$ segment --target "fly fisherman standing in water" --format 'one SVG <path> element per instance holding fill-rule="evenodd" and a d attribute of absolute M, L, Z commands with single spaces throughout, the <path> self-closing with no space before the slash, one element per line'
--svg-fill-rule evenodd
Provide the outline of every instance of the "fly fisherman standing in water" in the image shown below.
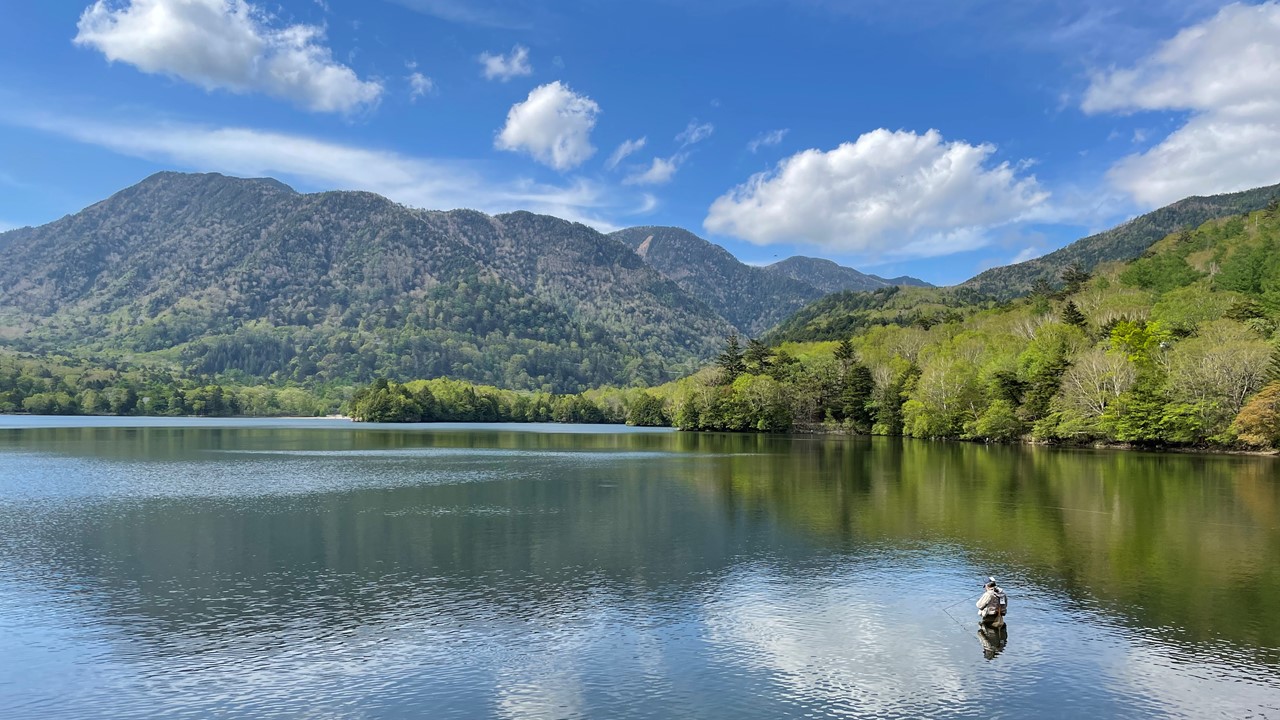
<path fill-rule="evenodd" d="M 999 628 L 1004 626 L 1004 617 L 1007 611 L 1008 600 L 1006 594 L 997 585 L 994 577 L 989 577 L 985 587 L 985 591 L 976 604 L 980 614 L 982 624 L 988 627 Z"/>

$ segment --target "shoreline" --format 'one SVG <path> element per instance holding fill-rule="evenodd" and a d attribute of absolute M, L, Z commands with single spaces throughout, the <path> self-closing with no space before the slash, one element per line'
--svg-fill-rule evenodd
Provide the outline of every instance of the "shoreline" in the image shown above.
<path fill-rule="evenodd" d="M 1201 446 L 1146 445 L 1117 441 L 1113 442 L 1099 440 L 1076 443 L 1059 442 L 1021 438 L 1015 441 L 990 441 L 955 438 L 910 438 L 904 435 L 876 435 L 851 432 L 840 429 L 818 425 L 819 426 L 798 426 L 792 429 L 792 434 L 815 435 L 834 435 L 850 437 L 894 437 L 906 439 L 963 443 L 986 445 L 1045 447 L 1059 449 L 1082 449 L 1160 453 L 1237 455 L 1245 456 L 1280 457 L 1280 449 L 1259 449 L 1237 448 L 1209 445 Z"/>
<path fill-rule="evenodd" d="M 1255 449 L 1214 446 L 1194 446 L 1144 445 L 1126 442 L 1095 441 L 1076 443 L 1046 441 L 1023 438 L 1016 441 L 988 441 L 953 438 L 912 438 L 901 435 L 875 435 L 852 432 L 838 428 L 820 425 L 796 425 L 790 432 L 778 434 L 798 436 L 886 437 L 924 441 L 1007 446 L 1025 446 L 1061 449 L 1078 449 L 1161 453 L 1230 455 L 1264 457 L 1280 457 L 1280 449 Z M 341 413 L 321 416 L 269 416 L 127 415 L 34 415 L 26 413 L 0 413 L 0 417 L 45 418 L 71 419 L 82 418 L 157 419 L 223 421 L 227 420 L 284 421 L 346 421 L 351 425 L 448 425 L 452 424 L 485 425 L 579 425 L 580 423 L 541 422 L 537 423 L 511 422 L 466 422 L 442 421 L 437 423 L 363 423 Z M 711 432 L 748 435 L 761 435 L 757 433 L 724 430 Z M 652 429 L 665 429 L 675 432 L 703 432 L 682 430 L 671 426 L 660 426 Z"/>

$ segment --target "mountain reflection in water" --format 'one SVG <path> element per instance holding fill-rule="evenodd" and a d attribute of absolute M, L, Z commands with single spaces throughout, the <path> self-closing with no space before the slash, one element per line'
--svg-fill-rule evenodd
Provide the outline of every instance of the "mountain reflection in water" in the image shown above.
<path fill-rule="evenodd" d="M 0 429 L 0 678 L 0 716 L 103 717 L 366 715 L 377 717 L 852 717 L 1261 714 L 1280 713 L 1280 634 L 1276 463 L 1267 458 L 1077 451 L 870 439 L 641 433 L 604 429 L 383 428 L 335 423 L 163 422 L 152 428 L 98 423 L 105 426 Z M 974 601 L 987 574 L 996 574 L 1011 597 L 1008 634 L 980 632 Z"/>

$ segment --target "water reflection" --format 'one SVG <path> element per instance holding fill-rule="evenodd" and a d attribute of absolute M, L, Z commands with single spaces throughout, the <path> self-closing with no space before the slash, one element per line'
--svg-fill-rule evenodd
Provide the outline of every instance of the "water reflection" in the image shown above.
<path fill-rule="evenodd" d="M 0 671 L 0 714 L 74 717 L 86 705 L 102 717 L 345 714 L 353 707 L 377 717 L 712 717 L 1016 715 L 1057 708 L 1068 714 L 1265 713 L 1280 701 L 1275 669 L 1280 638 L 1276 470 L 1270 459 L 1057 451 L 856 439 L 674 434 L 542 434 L 506 431 L 234 427 L 60 428 L 0 431 L 0 651 L 13 661 Z M 978 631 L 971 595 L 987 574 L 998 574 L 1011 597 L 1015 638 Z"/>
<path fill-rule="evenodd" d="M 1004 624 L 997 626 L 979 624 L 977 635 L 981 644 L 984 658 L 988 660 L 993 660 L 1003 651 L 1008 640 L 1008 627 Z"/>

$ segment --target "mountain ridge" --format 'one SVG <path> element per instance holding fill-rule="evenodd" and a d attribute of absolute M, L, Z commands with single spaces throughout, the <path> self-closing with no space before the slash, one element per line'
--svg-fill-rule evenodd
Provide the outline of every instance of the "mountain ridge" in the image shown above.
<path fill-rule="evenodd" d="M 261 378 L 273 373 L 298 379 L 317 372 L 321 380 L 366 380 L 376 375 L 407 377 L 428 373 L 516 387 L 574 390 L 606 383 L 652 382 L 666 378 L 670 367 L 710 357 L 732 326 L 642 261 L 625 245 L 582 224 L 520 211 L 492 217 L 472 210 L 434 211 L 409 208 L 372 193 L 339 191 L 301 195 L 279 182 L 208 174 L 161 173 L 45 226 L 0 235 L 0 315 L 14 319 L 20 346 L 51 348 L 93 347 L 113 353 L 158 352 L 180 356 L 186 365 L 207 373 L 242 372 Z"/>
<path fill-rule="evenodd" d="M 675 282 L 692 295 L 701 299 L 749 337 L 762 335 L 808 304 L 832 292 L 877 289 L 892 286 L 889 281 L 848 268 L 829 260 L 796 256 L 768 266 L 753 266 L 742 262 L 721 246 L 682 228 L 671 226 L 637 226 L 616 231 L 610 235 L 622 241 L 663 275 Z M 904 278 L 912 284 L 929 285 L 914 278 Z"/>
<path fill-rule="evenodd" d="M 1089 272 L 1104 262 L 1131 260 L 1138 257 L 1152 245 L 1171 233 L 1198 227 L 1206 221 L 1261 209 L 1280 197 L 1280 184 L 1206 196 L 1191 196 L 1138 216 L 1107 230 L 1084 237 L 1043 256 L 1019 263 L 989 269 L 957 285 L 1002 300 L 1027 294 L 1041 281 L 1053 285 L 1059 282 L 1062 271 L 1074 264 Z"/>

